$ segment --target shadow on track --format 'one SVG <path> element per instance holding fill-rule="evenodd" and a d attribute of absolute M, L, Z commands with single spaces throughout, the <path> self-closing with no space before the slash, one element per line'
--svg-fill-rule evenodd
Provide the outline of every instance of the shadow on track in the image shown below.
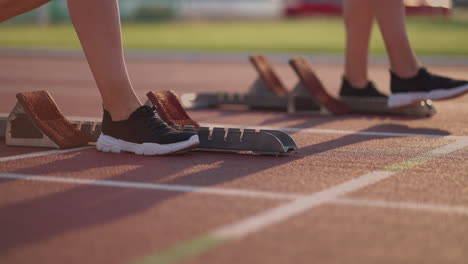
<path fill-rule="evenodd" d="M 391 137 L 373 136 L 350 134 L 329 141 L 302 147 L 296 155 L 278 157 L 193 152 L 185 155 L 156 157 L 145 157 L 129 154 L 120 155 L 89 151 L 76 153 L 64 159 L 28 168 L 11 171 L 11 173 L 40 175 L 58 175 L 85 178 L 152 183 L 177 184 L 201 186 L 214 186 L 252 175 L 263 171 L 306 159 L 319 154 L 362 142 Z M 184 193 L 122 188 L 115 188 L 84 185 L 80 185 L 67 190 L 12 204 L 0 209 L 0 233 L 3 237 L 0 241 L 0 252 L 46 240 L 68 232 L 108 224 L 123 218 L 136 215 L 166 200 L 182 195 Z M 430 129 L 414 129 L 397 125 L 388 124 L 371 127 L 360 132 L 371 132 L 387 131 L 405 133 L 427 133 L 441 135 L 448 135 L 446 131 Z M 273 180 L 288 181 L 287 174 Z M 122 171 L 113 167 L 127 168 Z"/>

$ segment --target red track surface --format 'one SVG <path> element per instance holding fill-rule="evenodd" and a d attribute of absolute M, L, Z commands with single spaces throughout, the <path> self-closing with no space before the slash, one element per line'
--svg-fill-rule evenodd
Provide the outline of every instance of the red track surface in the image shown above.
<path fill-rule="evenodd" d="M 109 187 L 78 183 L 66 183 L 0 178 L 0 263 L 128 263 L 152 255 L 157 255 L 190 239 L 289 202 L 288 200 L 178 192 L 145 189 Z M 468 258 L 468 148 L 464 148 L 407 168 L 389 178 L 346 195 L 340 198 L 432 205 L 432 209 L 422 210 L 383 207 L 328 203 L 267 227 L 240 239 L 186 259 L 186 263 L 465 263 Z M 393 164 L 400 163 L 456 142 L 457 138 L 398 137 L 391 136 L 327 133 L 297 129 L 292 135 L 301 149 L 297 155 L 277 157 L 194 152 L 178 156 L 148 157 L 102 153 L 92 149 L 0 162 L 0 176 L 5 174 L 54 176 L 66 179 L 84 179 L 166 184 L 274 192 L 281 194 L 309 195 Z M 351 115 L 338 117 L 328 116 L 293 116 L 283 113 L 231 110 L 214 110 L 192 111 L 191 116 L 200 123 L 266 126 L 286 128 L 316 129 L 468 136 L 468 95 L 451 101 L 435 102 L 439 113 L 430 119 L 413 119 L 404 117 Z M 0 112 L 9 112 L 14 105 L 16 92 L 46 89 L 50 92 L 65 115 L 99 117 L 101 113 L 100 99 L 84 59 L 57 58 L 1 57 L 0 62 Z M 245 92 L 255 77 L 255 72 L 246 60 L 245 64 L 167 62 L 130 60 L 129 68 L 135 87 L 142 99 L 148 90 L 171 89 L 178 93 L 208 91 Z M 315 69 L 327 87 L 336 95 L 342 69 L 336 65 L 316 65 Z M 388 92 L 388 73 L 385 67 L 372 67 L 371 75 L 381 89 Z M 433 71 L 466 79 L 467 67 L 430 67 Z M 6 147 L 0 143 L 0 158 L 43 150 L 39 149 Z M 289 88 L 298 80 L 287 65 L 275 65 Z M 449 209 L 438 212 L 437 205 Z"/>

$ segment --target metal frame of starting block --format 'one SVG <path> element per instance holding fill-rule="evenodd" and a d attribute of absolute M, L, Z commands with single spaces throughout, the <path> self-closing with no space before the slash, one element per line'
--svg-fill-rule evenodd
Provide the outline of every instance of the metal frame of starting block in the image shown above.
<path fill-rule="evenodd" d="M 54 141 L 40 130 L 29 118 L 22 105 L 18 102 L 13 109 L 7 119 L 6 125 L 5 136 L 6 145 L 15 146 L 29 146 L 49 148 L 61 148 Z"/>

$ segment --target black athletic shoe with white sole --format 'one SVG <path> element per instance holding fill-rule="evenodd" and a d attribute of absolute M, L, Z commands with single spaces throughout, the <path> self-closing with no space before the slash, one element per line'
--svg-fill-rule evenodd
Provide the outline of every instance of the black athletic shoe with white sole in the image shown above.
<path fill-rule="evenodd" d="M 378 91 L 373 82 L 368 82 L 366 86 L 362 88 L 357 88 L 352 86 L 349 81 L 345 78 L 343 78 L 341 88 L 339 93 L 340 97 L 360 97 L 387 98 L 387 96 Z"/>
<path fill-rule="evenodd" d="M 458 80 L 432 74 L 428 72 L 425 68 L 421 68 L 416 76 L 411 78 L 401 78 L 392 72 L 391 73 L 391 88 L 392 94 L 389 98 L 388 103 L 388 108 L 402 108 L 409 107 L 421 101 L 428 100 L 440 100 L 452 98 L 468 93 L 468 81 Z"/>
<path fill-rule="evenodd" d="M 131 152 L 140 155 L 164 155 L 188 150 L 196 148 L 199 143 L 198 135 L 194 132 L 180 131 L 169 126 L 155 115 L 154 108 L 147 106 L 141 106 L 131 114 L 127 120 L 121 121 L 112 121 L 110 114 L 105 109 L 102 124 L 102 133 L 99 138 L 96 146 L 98 150 L 105 152 L 112 152 L 116 153 L 125 152 Z"/>

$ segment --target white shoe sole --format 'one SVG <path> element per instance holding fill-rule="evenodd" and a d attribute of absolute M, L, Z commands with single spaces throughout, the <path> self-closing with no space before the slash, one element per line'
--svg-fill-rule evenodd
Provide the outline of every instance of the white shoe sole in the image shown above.
<path fill-rule="evenodd" d="M 447 90 L 443 89 L 434 90 L 429 92 L 419 92 L 399 93 L 393 94 L 389 97 L 388 104 L 388 108 L 402 108 L 406 107 L 411 106 L 421 101 L 428 100 L 440 100 L 447 99 L 463 95 L 463 94 L 468 93 L 468 84 L 458 87 Z"/>
<path fill-rule="evenodd" d="M 187 140 L 186 141 L 169 144 L 145 143 L 140 144 L 128 142 L 108 136 L 101 134 L 96 144 L 97 150 L 104 152 L 111 152 L 115 153 L 128 152 L 134 153 L 138 155 L 165 155 L 182 151 L 192 149 L 199 145 L 199 139 L 198 135 L 194 135 Z"/>

